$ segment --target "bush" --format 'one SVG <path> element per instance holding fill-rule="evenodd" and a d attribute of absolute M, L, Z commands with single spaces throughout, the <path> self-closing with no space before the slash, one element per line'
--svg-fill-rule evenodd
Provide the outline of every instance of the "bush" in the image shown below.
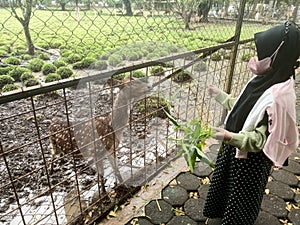
<path fill-rule="evenodd" d="M 189 73 L 188 71 L 182 71 L 172 77 L 172 81 L 179 83 L 187 82 L 192 80 L 192 78 Z"/>
<path fill-rule="evenodd" d="M 57 74 L 58 74 L 60 75 L 62 79 L 64 79 L 68 78 L 73 75 L 74 71 L 73 73 L 73 70 L 67 67 L 60 67 L 59 69 L 58 67 Z"/>
<path fill-rule="evenodd" d="M 3 86 L 7 84 L 11 84 L 14 83 L 14 80 L 11 76 L 7 75 L 0 75 L 0 88 L 2 89 Z"/>
<path fill-rule="evenodd" d="M 158 53 L 154 52 L 150 52 L 149 55 L 148 53 L 146 58 L 149 59 L 155 59 L 160 57 L 160 55 Z"/>
<path fill-rule="evenodd" d="M 165 99 L 157 96 L 150 96 L 145 99 L 141 100 L 136 103 L 135 102 L 135 107 L 141 115 L 142 114 L 146 114 L 148 118 L 149 117 L 151 118 L 155 117 L 159 117 L 163 119 L 167 118 L 167 117 L 164 112 L 164 110 L 169 113 L 170 113 L 171 104 Z"/>
<path fill-rule="evenodd" d="M 53 62 L 53 66 L 54 65 L 58 68 L 67 66 L 67 63 L 65 61 L 61 60 L 57 60 Z"/>
<path fill-rule="evenodd" d="M 50 58 L 50 57 L 47 53 L 41 52 L 39 53 L 38 54 L 38 58 L 42 59 L 43 60 L 49 60 Z"/>
<path fill-rule="evenodd" d="M 36 59 L 32 59 L 29 63 L 28 67 L 31 71 L 35 72 L 39 72 L 41 71 L 44 64 L 45 64 L 43 60 L 38 58 L 34 58 Z"/>
<path fill-rule="evenodd" d="M 15 81 L 18 82 L 20 81 L 20 77 L 21 77 L 23 73 L 27 72 L 31 72 L 28 68 L 20 67 L 15 67 L 14 69 L 10 71 L 8 75 L 12 77 L 12 79 L 13 77 Z"/>
<path fill-rule="evenodd" d="M 162 66 L 154 66 L 152 67 L 151 67 L 150 71 L 151 75 L 155 76 L 159 76 L 164 75 L 164 71 Z"/>
<path fill-rule="evenodd" d="M 31 79 L 26 80 L 24 83 L 25 86 L 28 87 L 34 86 L 39 84 L 39 80 L 35 78 L 31 78 Z"/>
<path fill-rule="evenodd" d="M 42 67 L 42 73 L 45 75 L 47 75 L 51 73 L 55 73 L 57 69 L 55 65 L 51 64 L 44 64 Z"/>
<path fill-rule="evenodd" d="M 15 68 L 11 66 L 8 66 L 4 67 L 0 67 L 0 75 L 8 75 L 10 71 L 14 69 Z"/>
<path fill-rule="evenodd" d="M 2 92 L 7 92 L 15 90 L 19 88 L 16 84 L 7 84 L 2 87 Z"/>
<path fill-rule="evenodd" d="M 5 64 L 18 65 L 22 64 L 21 63 L 21 60 L 19 58 L 11 56 L 11 57 L 6 58 L 4 61 Z"/>
<path fill-rule="evenodd" d="M 146 73 L 142 71 L 138 70 L 134 71 L 133 70 L 132 77 L 138 78 L 141 78 L 146 77 Z"/>
<path fill-rule="evenodd" d="M 45 78 L 45 83 L 47 83 L 57 81 L 61 79 L 61 76 L 59 74 L 55 73 L 52 73 L 48 74 Z"/>
<path fill-rule="evenodd" d="M 112 78 L 117 80 L 121 80 L 129 76 L 129 73 L 121 73 L 123 74 L 118 74 L 112 75 Z"/>
<path fill-rule="evenodd" d="M 214 52 L 211 56 L 211 60 L 214 61 L 220 61 L 222 58 L 221 54 L 217 52 L 215 54 Z"/>
<path fill-rule="evenodd" d="M 29 72 L 25 72 L 21 75 L 20 79 L 23 83 L 24 82 L 35 77 L 33 73 L 31 71 Z"/>
<path fill-rule="evenodd" d="M 241 60 L 245 62 L 248 62 L 253 55 L 252 53 L 246 53 L 241 56 Z"/>
<path fill-rule="evenodd" d="M 104 60 L 99 60 L 95 61 L 92 65 L 91 68 L 98 70 L 103 70 L 107 69 L 108 65 L 106 61 Z"/>
<path fill-rule="evenodd" d="M 138 60 L 142 58 L 142 56 L 136 52 L 129 52 L 127 55 L 127 59 L 130 61 L 134 61 Z"/>
<path fill-rule="evenodd" d="M 108 59 L 109 65 L 114 66 L 116 66 L 120 64 L 123 60 L 122 56 L 118 54 L 114 54 L 110 56 L 109 57 Z"/>
<path fill-rule="evenodd" d="M 88 68 L 96 61 L 95 59 L 90 57 L 87 57 L 85 58 L 79 62 L 74 63 L 73 66 L 74 69 L 81 69 Z"/>
<path fill-rule="evenodd" d="M 19 57 L 22 57 L 20 58 L 24 60 L 28 60 L 32 59 L 32 56 L 28 54 L 24 54 Z"/>
<path fill-rule="evenodd" d="M 66 61 L 71 64 L 81 61 L 83 59 L 83 55 L 75 53 L 72 53 L 74 54 L 71 54 L 67 57 Z"/>
<path fill-rule="evenodd" d="M 4 49 L 0 49 L 0 56 L 5 56 L 7 53 Z"/>
<path fill-rule="evenodd" d="M 205 63 L 202 61 L 195 63 L 193 68 L 194 70 L 199 72 L 206 71 L 207 68 Z"/>

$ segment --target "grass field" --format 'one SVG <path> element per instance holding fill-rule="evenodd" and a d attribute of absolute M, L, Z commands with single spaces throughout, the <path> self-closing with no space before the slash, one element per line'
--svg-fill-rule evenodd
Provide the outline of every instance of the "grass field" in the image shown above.
<path fill-rule="evenodd" d="M 101 55 L 116 47 L 140 41 L 161 42 L 167 42 L 192 50 L 213 45 L 219 42 L 227 39 L 234 35 L 235 25 L 235 21 L 229 22 L 207 23 L 208 24 L 192 23 L 192 30 L 184 30 L 183 19 L 173 16 L 158 16 L 152 17 L 136 16 L 130 17 L 113 15 L 95 10 L 81 11 L 79 17 L 75 14 L 75 11 L 59 11 L 37 10 L 34 9 L 30 23 L 30 28 L 33 41 L 35 45 L 45 48 L 53 48 L 70 49 L 78 52 L 93 52 Z M 7 47 L 14 47 L 9 51 L 21 51 L 26 49 L 25 39 L 21 25 L 11 13 L 10 10 L 1 8 L 0 11 L 0 45 L 2 49 L 7 49 Z M 253 33 L 267 28 L 260 25 L 252 25 L 244 28 L 242 34 L 242 39 L 253 37 Z M 80 23 L 78 21 L 80 16 Z"/>

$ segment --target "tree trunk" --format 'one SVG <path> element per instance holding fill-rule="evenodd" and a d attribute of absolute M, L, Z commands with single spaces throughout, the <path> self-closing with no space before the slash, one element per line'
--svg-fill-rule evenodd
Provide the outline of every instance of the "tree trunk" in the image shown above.
<path fill-rule="evenodd" d="M 293 22 L 296 22 L 298 12 L 299 8 L 299 1 L 295 1 L 295 8 L 293 12 L 292 19 Z"/>
<path fill-rule="evenodd" d="M 130 16 L 134 15 L 133 14 L 131 6 L 131 4 L 130 0 L 123 0 L 123 2 L 125 6 L 126 14 L 124 15 Z"/>
<path fill-rule="evenodd" d="M 34 45 L 32 41 L 31 36 L 29 29 L 29 23 L 27 24 L 22 24 L 23 26 L 24 34 L 25 32 L 26 41 L 28 49 L 28 54 L 30 55 L 34 55 L 35 53 Z"/>
<path fill-rule="evenodd" d="M 63 11 L 66 11 L 66 3 L 60 3 L 61 7 L 62 12 Z"/>

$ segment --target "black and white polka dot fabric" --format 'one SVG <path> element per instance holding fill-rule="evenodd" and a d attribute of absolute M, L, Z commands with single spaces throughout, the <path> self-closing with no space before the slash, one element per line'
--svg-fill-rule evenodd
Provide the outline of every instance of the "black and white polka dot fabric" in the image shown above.
<path fill-rule="evenodd" d="M 241 159 L 235 158 L 235 148 L 227 145 L 223 144 L 223 148 L 222 153 L 219 153 L 216 164 L 216 168 L 213 174 L 205 204 L 203 214 L 209 218 L 222 218 L 222 225 L 252 225 L 254 224 L 259 212 L 266 184 L 271 171 L 272 163 L 264 154 L 262 151 L 258 153 L 248 153 L 248 159 Z"/>

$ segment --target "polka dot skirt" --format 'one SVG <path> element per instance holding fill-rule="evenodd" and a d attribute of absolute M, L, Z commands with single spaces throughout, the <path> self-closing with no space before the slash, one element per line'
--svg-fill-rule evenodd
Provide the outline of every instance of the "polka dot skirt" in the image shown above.
<path fill-rule="evenodd" d="M 264 192 L 272 166 L 272 162 L 266 157 L 262 151 L 258 153 L 248 153 L 248 159 L 239 159 L 235 158 L 235 148 L 224 144 L 222 153 L 219 153 L 216 164 L 216 168 L 213 174 L 205 204 L 203 214 L 209 218 L 222 218 L 222 225 L 252 225 L 254 224 L 259 212 Z"/>

